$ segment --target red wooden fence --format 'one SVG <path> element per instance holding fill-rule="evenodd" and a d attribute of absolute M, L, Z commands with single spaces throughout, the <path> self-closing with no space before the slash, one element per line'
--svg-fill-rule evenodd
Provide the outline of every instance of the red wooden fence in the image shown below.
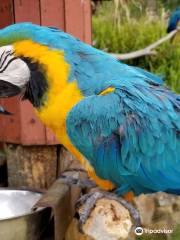
<path fill-rule="evenodd" d="M 91 42 L 91 11 L 90 0 L 0 0 L 0 29 L 15 22 L 30 22 L 43 25 L 57 27 L 73 35 L 90 44 Z M 44 145 L 57 144 L 57 141 L 51 131 L 41 124 L 34 114 L 34 111 L 30 103 L 27 101 L 20 102 L 17 97 L 6 99 L 0 101 L 1 104 L 6 107 L 9 111 L 15 114 L 11 116 L 0 116 L 0 141 L 27 145 Z"/>

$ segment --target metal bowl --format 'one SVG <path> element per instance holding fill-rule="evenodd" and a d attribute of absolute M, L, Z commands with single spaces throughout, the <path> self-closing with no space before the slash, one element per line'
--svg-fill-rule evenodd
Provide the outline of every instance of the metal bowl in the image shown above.
<path fill-rule="evenodd" d="M 39 239 L 42 233 L 49 223 L 51 211 L 47 208 L 42 208 L 32 212 L 32 208 L 36 202 L 40 199 L 42 195 L 41 193 L 25 190 L 16 190 L 0 189 L 0 240 L 35 240 Z"/>

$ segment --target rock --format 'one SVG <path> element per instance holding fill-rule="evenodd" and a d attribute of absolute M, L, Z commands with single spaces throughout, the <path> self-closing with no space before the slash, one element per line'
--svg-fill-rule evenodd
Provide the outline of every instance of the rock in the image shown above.
<path fill-rule="evenodd" d="M 144 228 L 151 229 L 158 229 L 175 230 L 180 222 L 180 196 L 171 194 L 169 194 L 162 192 L 157 192 L 159 193 L 147 194 L 146 195 L 142 194 L 134 199 L 135 204 L 139 210 L 142 222 Z M 158 234 L 159 238 L 164 237 L 161 239 L 169 239 L 172 233 L 171 234 L 165 233 L 163 234 Z"/>
<path fill-rule="evenodd" d="M 151 194 L 154 195 L 156 204 L 158 206 L 171 206 L 174 202 L 176 200 L 177 196 L 170 194 L 164 193 L 166 192 L 159 192 L 155 194 Z"/>
<path fill-rule="evenodd" d="M 143 226 L 149 226 L 147 225 L 151 224 L 153 216 L 154 216 L 155 208 L 154 196 L 149 194 L 145 195 L 146 194 L 141 194 L 141 195 L 135 198 L 134 201 L 135 205 L 139 211 L 141 219 L 141 222 Z"/>

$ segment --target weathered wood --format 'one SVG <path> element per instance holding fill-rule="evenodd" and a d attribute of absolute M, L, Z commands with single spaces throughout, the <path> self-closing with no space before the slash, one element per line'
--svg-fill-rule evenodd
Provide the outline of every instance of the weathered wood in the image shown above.
<path fill-rule="evenodd" d="M 65 28 L 65 13 L 64 9 L 65 7 L 64 0 L 53 0 L 53 2 L 52 4 L 52 0 L 40 0 L 41 12 L 41 24 L 44 25 L 52 27 L 56 27 L 61 29 L 64 30 Z"/>
<path fill-rule="evenodd" d="M 65 28 L 67 32 L 78 38 L 83 41 L 84 36 L 84 32 L 83 31 L 84 26 L 83 19 L 84 21 L 83 14 L 83 1 L 81 0 L 66 0 L 65 3 L 65 13 L 66 11 L 65 18 Z M 72 19 L 76 20 L 77 21 L 72 21 Z"/>
<path fill-rule="evenodd" d="M 5 149 L 7 156 L 8 176 L 8 180 L 9 186 L 16 187 L 25 186 L 29 187 L 42 188 L 48 188 L 56 178 L 57 164 L 57 157 L 56 146 L 29 146 L 13 145 L 7 144 Z"/>
<path fill-rule="evenodd" d="M 10 24 L 12 24 L 13 20 L 13 13 L 12 0 L 1 0 L 0 3 L 0 14 L 1 18 L 0 23 L 0 28 L 2 28 Z"/>
<path fill-rule="evenodd" d="M 128 236 L 130 232 L 132 225 L 133 225 L 132 220 L 128 211 L 126 208 L 116 201 L 104 198 L 99 200 L 98 200 L 95 207 L 90 216 L 84 225 L 83 228 L 84 233 L 94 239 L 99 240 L 113 240 L 126 239 Z"/>
<path fill-rule="evenodd" d="M 84 3 L 84 41 L 89 44 L 92 44 L 92 36 L 91 32 L 92 26 L 91 9 L 91 1 L 87 0 L 85 0 Z"/>
<path fill-rule="evenodd" d="M 54 219 L 54 230 L 55 240 L 63 240 L 69 225 L 73 218 L 75 210 L 75 203 L 78 198 L 79 198 L 80 194 L 80 189 L 76 187 L 71 187 L 71 189 L 68 185 L 64 184 L 62 179 L 57 179 L 52 185 L 35 206 L 35 208 L 38 207 L 50 207 L 52 210 L 53 215 Z M 71 173 L 70 177 L 78 177 L 77 174 Z M 74 196 L 72 199 L 72 195 Z"/>
<path fill-rule="evenodd" d="M 132 225 L 133 225 L 132 220 L 129 213 L 127 209 L 115 200 L 110 200 L 105 198 L 101 198 L 103 199 L 98 200 L 95 207 L 91 213 L 89 217 L 83 227 L 84 234 L 80 233 L 78 229 L 78 220 L 74 218 L 69 226 L 68 230 L 66 234 L 65 240 L 106 240 L 116 240 L 127 239 L 131 233 Z M 128 238 L 133 240 L 133 235 L 132 238 Z"/>
<path fill-rule="evenodd" d="M 65 240 L 93 240 L 92 238 L 80 232 L 78 228 L 78 220 L 74 218 L 71 222 L 69 226 L 65 236 Z"/>
<path fill-rule="evenodd" d="M 59 152 L 58 161 L 58 175 L 63 172 L 67 170 L 74 169 L 82 169 L 82 166 L 78 160 L 68 151 L 62 146 Z"/>
<path fill-rule="evenodd" d="M 19 22 L 24 21 L 30 22 L 33 21 L 33 23 L 40 24 L 40 7 L 39 0 L 30 0 L 32 1 L 26 0 L 14 0 L 14 6 L 15 18 L 15 22 Z"/>
<path fill-rule="evenodd" d="M 21 127 L 21 133 L 20 131 L 21 137 L 20 135 L 22 144 L 25 145 L 34 145 L 34 143 L 36 143 L 35 145 L 46 145 L 46 136 L 45 127 L 42 123 L 38 118 L 34 112 L 34 110 L 30 102 L 28 101 L 24 101 L 19 103 L 21 108 L 21 113 L 23 112 L 23 114 L 21 114 L 21 124 L 19 124 Z"/>
<path fill-rule="evenodd" d="M 6 109 L 12 113 L 17 113 L 6 117 L 2 116 L 0 116 L 0 123 L 2 124 L 0 128 L 0 135 L 1 141 L 5 141 L 10 142 L 19 143 L 20 139 L 20 132 L 21 127 L 19 123 L 20 123 L 20 106 L 17 101 L 18 97 L 10 97 L 12 98 L 3 99 L 3 105 L 5 108 Z"/>

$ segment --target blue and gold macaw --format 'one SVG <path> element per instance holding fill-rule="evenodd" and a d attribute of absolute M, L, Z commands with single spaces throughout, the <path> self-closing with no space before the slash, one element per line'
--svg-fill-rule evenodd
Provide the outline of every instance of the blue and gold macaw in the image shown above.
<path fill-rule="evenodd" d="M 178 8 L 174 11 L 171 13 L 168 24 L 167 31 L 168 33 L 174 30 L 178 27 L 180 27 L 180 7 Z M 173 39 L 173 43 L 179 43 L 180 41 L 180 35 L 178 32 L 175 37 Z"/>
<path fill-rule="evenodd" d="M 28 23 L 21 23 L 12 25 L 0 30 L 0 97 L 12 96 L 20 93 L 33 104 L 39 117 L 43 123 L 53 130 L 59 140 L 81 163 L 87 171 L 90 177 L 102 188 L 106 190 L 116 189 L 120 195 L 132 191 L 136 194 L 160 191 L 179 194 L 180 190 L 180 96 L 174 93 L 164 86 L 160 78 L 144 70 L 123 64 L 107 53 L 96 49 L 57 29 L 39 26 Z"/>
<path fill-rule="evenodd" d="M 171 13 L 169 20 L 167 31 L 168 33 L 176 29 L 178 25 L 179 27 L 180 25 L 180 7 L 178 8 Z"/>

